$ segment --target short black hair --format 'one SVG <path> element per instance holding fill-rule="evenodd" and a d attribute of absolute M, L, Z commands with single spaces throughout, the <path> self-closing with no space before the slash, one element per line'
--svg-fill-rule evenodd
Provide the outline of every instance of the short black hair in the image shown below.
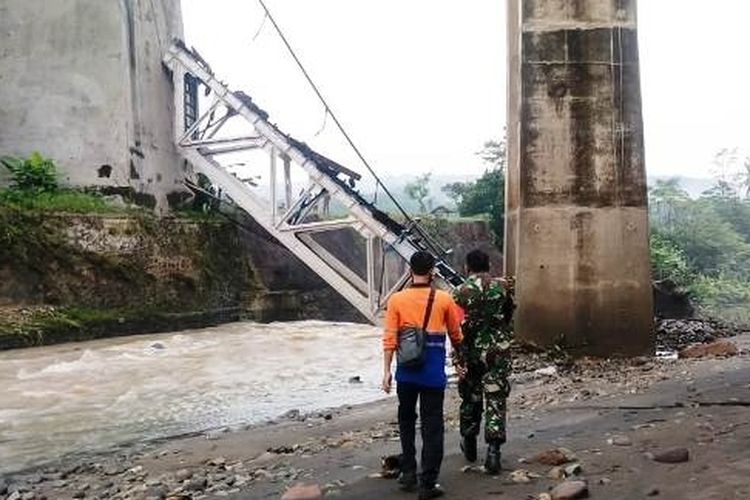
<path fill-rule="evenodd" d="M 467 268 L 470 273 L 481 273 L 490 271 L 490 258 L 488 254 L 479 249 L 475 249 L 467 254 L 466 261 Z"/>
<path fill-rule="evenodd" d="M 435 266 L 435 259 L 433 255 L 424 251 L 417 251 L 410 257 L 410 268 L 415 275 L 422 276 L 429 275 Z"/>

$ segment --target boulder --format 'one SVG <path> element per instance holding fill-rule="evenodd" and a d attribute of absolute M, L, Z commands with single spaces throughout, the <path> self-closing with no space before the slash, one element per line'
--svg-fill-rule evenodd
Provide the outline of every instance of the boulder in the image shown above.
<path fill-rule="evenodd" d="M 653 453 L 653 460 L 657 462 L 674 464 L 677 463 L 683 463 L 689 461 L 689 450 L 685 448 L 673 448 Z"/>
<path fill-rule="evenodd" d="M 562 448 L 556 448 L 543 451 L 534 457 L 533 461 L 542 465 L 553 466 L 557 466 L 572 462 L 575 458 L 571 452 Z"/>
<path fill-rule="evenodd" d="M 300 484 L 292 487 L 287 490 L 282 497 L 282 500 L 318 500 L 323 498 L 323 494 L 319 485 L 315 484 L 308 485 Z"/>
<path fill-rule="evenodd" d="M 737 355 L 739 351 L 736 345 L 732 342 L 728 340 L 720 340 L 706 344 L 701 344 L 688 347 L 679 352 L 679 358 L 700 358 L 712 356 L 719 356 L 724 357 Z"/>
<path fill-rule="evenodd" d="M 551 492 L 551 496 L 552 500 L 573 500 L 577 499 L 588 498 L 589 494 L 587 483 L 584 481 L 566 481 L 555 487 Z"/>
<path fill-rule="evenodd" d="M 617 435 L 612 437 L 613 438 L 608 439 L 608 444 L 615 446 L 632 446 L 632 441 L 629 437 L 621 435 Z"/>

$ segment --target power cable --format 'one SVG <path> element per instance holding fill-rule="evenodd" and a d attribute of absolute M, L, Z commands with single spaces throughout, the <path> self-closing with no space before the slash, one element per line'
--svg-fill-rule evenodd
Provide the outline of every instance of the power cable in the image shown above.
<path fill-rule="evenodd" d="M 411 218 L 384 184 L 364 157 L 329 106 L 327 102 L 303 65 L 288 41 L 286 37 L 263 0 L 258 0 L 266 15 L 272 24 L 292 57 L 330 116 L 354 152 L 376 181 L 376 186 L 378 185 L 382 188 L 384 193 L 389 197 L 406 221 L 412 222 Z"/>
<path fill-rule="evenodd" d="M 313 135 L 317 138 L 325 129 L 327 125 L 327 119 L 329 114 L 327 109 L 325 110 L 324 111 L 324 116 L 322 124 L 318 131 Z"/>
<path fill-rule="evenodd" d="M 266 20 L 268 19 L 268 15 L 266 13 L 263 18 L 255 34 L 252 38 L 253 43 L 258 37 L 261 33 L 265 25 Z"/>

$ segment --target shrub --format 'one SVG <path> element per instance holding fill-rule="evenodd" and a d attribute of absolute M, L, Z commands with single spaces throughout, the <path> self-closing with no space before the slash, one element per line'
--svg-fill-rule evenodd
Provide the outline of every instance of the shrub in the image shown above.
<path fill-rule="evenodd" d="M 699 308 L 704 314 L 722 319 L 746 324 L 750 323 L 750 284 L 746 280 L 724 274 L 714 277 L 699 275 L 689 287 L 690 294 L 697 303 Z"/>
<path fill-rule="evenodd" d="M 650 239 L 651 262 L 653 279 L 658 281 L 668 279 L 672 281 L 678 286 L 682 288 L 686 287 L 694 280 L 694 274 L 691 270 L 687 259 L 683 251 L 678 244 L 656 230 L 653 230 Z"/>
<path fill-rule="evenodd" d="M 55 192 L 58 188 L 58 176 L 56 167 L 54 163 L 51 159 L 44 158 L 40 153 L 34 152 L 25 159 L 14 157 L 6 157 L 0 158 L 0 163 L 10 171 L 13 185 L 13 188 L 23 191 L 46 192 Z"/>

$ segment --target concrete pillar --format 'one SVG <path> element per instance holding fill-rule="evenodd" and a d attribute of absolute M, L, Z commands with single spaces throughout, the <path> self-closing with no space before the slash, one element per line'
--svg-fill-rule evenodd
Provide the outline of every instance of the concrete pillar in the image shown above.
<path fill-rule="evenodd" d="M 509 96 L 508 125 L 509 153 L 506 234 L 506 268 L 517 276 L 518 305 L 515 330 L 520 339 L 547 346 L 562 341 L 579 354 L 610 355 L 640 355 L 654 350 L 646 188 L 635 0 L 509 0 Z"/>
<path fill-rule="evenodd" d="M 62 170 L 64 182 L 74 186 L 96 186 L 107 192 L 134 190 L 143 202 L 164 210 L 168 194 L 183 192 L 181 165 L 173 144 L 173 104 L 171 80 L 162 67 L 161 58 L 173 38 L 182 36 L 180 0 L 3 0 L 0 5 L 0 154 L 26 155 L 35 150 L 54 159 Z"/>

